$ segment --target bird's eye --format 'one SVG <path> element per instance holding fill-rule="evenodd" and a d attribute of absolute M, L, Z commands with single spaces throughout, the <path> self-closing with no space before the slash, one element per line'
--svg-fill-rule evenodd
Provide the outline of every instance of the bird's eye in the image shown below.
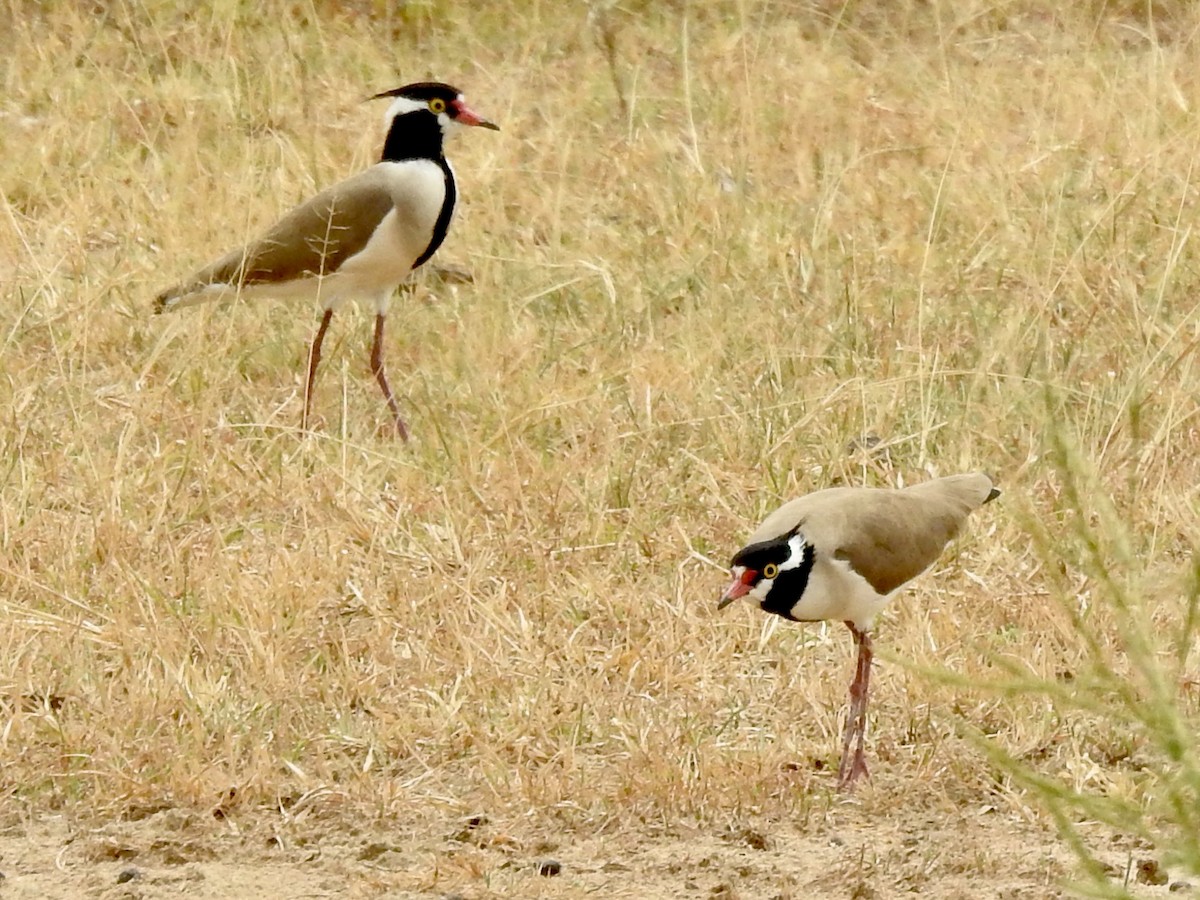
<path fill-rule="evenodd" d="M 446 109 L 446 101 L 440 98 L 434 98 L 429 101 L 429 107 L 432 112 L 436 114 L 442 114 Z"/>
<path fill-rule="evenodd" d="M 772 579 L 778 574 L 778 566 L 773 563 L 769 563 L 764 566 L 761 575 L 766 579 Z"/>

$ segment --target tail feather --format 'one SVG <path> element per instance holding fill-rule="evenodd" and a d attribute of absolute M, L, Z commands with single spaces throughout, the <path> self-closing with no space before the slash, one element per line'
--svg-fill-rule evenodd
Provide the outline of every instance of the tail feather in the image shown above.
<path fill-rule="evenodd" d="M 222 299 L 247 279 L 249 252 L 246 248 L 239 248 L 192 275 L 189 279 L 164 290 L 156 296 L 153 305 L 154 314 L 159 314 L 179 307 L 195 305 L 202 302 Z"/>
<path fill-rule="evenodd" d="M 153 313 L 157 315 L 175 309 L 223 299 L 237 292 L 237 288 L 228 284 L 193 282 L 174 286 L 158 294 L 153 301 Z"/>
<path fill-rule="evenodd" d="M 181 284 L 172 287 L 163 291 L 156 296 L 153 302 L 153 312 L 156 316 L 186 303 L 187 299 L 198 292 L 198 286 Z"/>

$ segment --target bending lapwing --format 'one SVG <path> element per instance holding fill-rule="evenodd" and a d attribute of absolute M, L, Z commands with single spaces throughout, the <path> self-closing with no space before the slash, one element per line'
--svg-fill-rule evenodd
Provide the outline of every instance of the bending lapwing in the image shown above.
<path fill-rule="evenodd" d="M 856 672 L 850 688 L 851 705 L 843 736 L 838 787 L 848 789 L 859 776 L 868 775 L 863 749 L 872 651 L 870 631 L 875 618 L 899 588 L 931 566 L 962 526 L 971 512 L 999 495 L 990 478 L 980 473 L 944 477 L 902 489 L 839 487 L 818 491 L 788 502 L 768 516 L 731 560 L 732 583 L 718 602 L 719 610 L 741 597 L 750 597 L 765 611 L 799 622 L 841 619 L 847 625 L 858 648 Z"/>

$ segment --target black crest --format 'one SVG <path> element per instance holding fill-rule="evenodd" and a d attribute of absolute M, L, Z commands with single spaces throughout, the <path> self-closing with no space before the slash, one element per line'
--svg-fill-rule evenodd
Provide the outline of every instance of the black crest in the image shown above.
<path fill-rule="evenodd" d="M 435 98 L 442 98 L 448 105 L 463 93 L 458 89 L 445 83 L 437 82 L 417 82 L 376 94 L 368 99 L 377 99 L 403 96 L 407 98 L 426 103 Z"/>

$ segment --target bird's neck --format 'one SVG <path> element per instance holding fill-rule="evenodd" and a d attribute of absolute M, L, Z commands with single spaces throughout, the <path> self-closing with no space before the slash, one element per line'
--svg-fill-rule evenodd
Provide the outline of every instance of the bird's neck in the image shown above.
<path fill-rule="evenodd" d="M 444 156 L 443 145 L 444 136 L 441 126 L 435 117 L 424 111 L 419 111 L 395 116 L 388 131 L 380 161 L 389 162 L 397 162 L 415 159 L 441 160 Z"/>

